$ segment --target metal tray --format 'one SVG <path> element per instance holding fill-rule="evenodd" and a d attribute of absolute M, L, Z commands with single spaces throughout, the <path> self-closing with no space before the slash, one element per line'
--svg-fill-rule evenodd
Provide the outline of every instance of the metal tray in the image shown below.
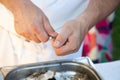
<path fill-rule="evenodd" d="M 94 68 L 83 63 L 75 61 L 69 60 L 61 60 L 59 61 L 53 61 L 40 63 L 30 64 L 20 66 L 16 67 L 7 73 L 5 77 L 4 75 L 4 80 L 22 80 L 29 76 L 37 71 L 49 70 L 59 72 L 63 72 L 70 71 L 74 72 L 79 73 L 87 74 L 89 78 L 89 80 L 102 80 L 101 78 L 95 70 Z"/>

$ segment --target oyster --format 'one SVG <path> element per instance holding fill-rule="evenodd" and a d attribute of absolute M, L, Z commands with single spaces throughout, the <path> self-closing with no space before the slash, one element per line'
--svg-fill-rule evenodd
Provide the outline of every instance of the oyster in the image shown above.
<path fill-rule="evenodd" d="M 70 71 L 62 72 L 58 72 L 50 71 L 50 70 L 44 73 L 42 72 L 36 72 L 34 73 L 30 76 L 23 80 L 88 80 L 88 78 L 86 74 L 78 73 Z"/>

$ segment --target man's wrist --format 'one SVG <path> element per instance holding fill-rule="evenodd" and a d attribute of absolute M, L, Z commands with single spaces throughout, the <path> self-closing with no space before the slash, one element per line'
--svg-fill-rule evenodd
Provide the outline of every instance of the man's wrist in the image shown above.
<path fill-rule="evenodd" d="M 84 15 L 86 14 L 81 14 L 80 16 L 76 18 L 76 22 L 77 20 L 79 22 L 81 26 L 79 26 L 85 29 L 82 29 L 86 31 L 84 32 L 88 32 L 90 28 L 90 22 L 88 22 L 87 18 L 88 17 Z"/>
<path fill-rule="evenodd" d="M 30 0 L 9 0 L 11 1 L 7 0 L 0 0 L 0 4 L 1 3 L 12 12 L 14 13 L 15 12 L 19 9 L 18 8 L 24 7 L 24 5 L 28 4 L 32 1 Z"/>
<path fill-rule="evenodd" d="M 88 10 L 88 9 L 84 11 L 81 15 L 77 17 L 77 19 L 83 26 L 84 24 L 84 27 L 89 31 L 97 22 L 98 24 L 98 22 L 100 18 L 100 12 L 99 11 L 93 12 L 92 10 Z"/>

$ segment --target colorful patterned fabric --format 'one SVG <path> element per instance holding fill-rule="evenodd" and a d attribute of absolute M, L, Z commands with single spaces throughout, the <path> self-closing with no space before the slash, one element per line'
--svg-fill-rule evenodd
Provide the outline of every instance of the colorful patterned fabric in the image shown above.
<path fill-rule="evenodd" d="M 111 26 L 108 20 L 109 19 L 104 19 L 106 20 L 103 20 L 100 22 L 93 28 L 89 31 L 85 38 L 84 43 L 83 52 L 83 56 L 89 56 L 92 60 L 96 62 L 96 61 L 99 62 L 104 62 L 111 61 L 112 59 L 112 46 L 111 31 Z"/>

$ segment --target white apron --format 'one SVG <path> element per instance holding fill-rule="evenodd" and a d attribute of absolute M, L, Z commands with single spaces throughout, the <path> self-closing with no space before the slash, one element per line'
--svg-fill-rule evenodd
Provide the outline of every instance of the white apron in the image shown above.
<path fill-rule="evenodd" d="M 81 56 L 82 50 L 82 46 L 79 50 L 79 51 L 73 54 L 68 55 L 64 56 L 57 56 L 54 51 L 51 45 L 50 39 L 48 42 L 44 43 L 37 44 L 32 42 L 28 42 L 23 39 L 17 35 L 14 29 L 14 21 L 13 14 L 9 11 L 1 4 L 0 5 L 0 67 L 3 66 L 10 66 L 23 64 L 30 63 L 45 61 L 55 60 L 62 59 L 71 59 L 76 58 Z M 51 24 L 55 30 L 55 31 L 59 32 L 64 23 L 68 21 L 69 20 L 74 19 L 80 14 L 84 11 L 87 6 L 88 2 L 88 0 L 31 0 L 33 3 L 43 10 L 43 11 L 48 18 Z"/>

